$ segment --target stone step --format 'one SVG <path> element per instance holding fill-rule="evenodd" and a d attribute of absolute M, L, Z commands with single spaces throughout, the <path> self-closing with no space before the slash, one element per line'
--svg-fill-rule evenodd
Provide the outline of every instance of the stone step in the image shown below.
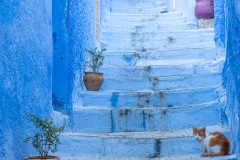
<path fill-rule="evenodd" d="M 201 157 L 200 154 L 189 154 L 187 155 L 183 155 L 171 156 L 167 156 L 151 158 L 133 157 L 121 157 L 123 156 L 118 157 L 102 156 L 87 156 L 89 157 L 83 156 L 61 156 L 61 160 L 100 160 L 98 159 L 103 160 L 236 160 L 236 155 L 234 154 L 225 156 L 215 157 Z M 62 154 L 60 153 L 59 153 L 60 155 Z"/>
<path fill-rule="evenodd" d="M 128 19 L 127 18 L 123 20 L 114 19 L 116 20 L 110 19 L 105 19 L 103 27 L 106 26 L 111 25 L 109 26 L 119 25 L 123 26 L 124 25 L 125 27 L 128 26 L 147 25 L 157 25 L 155 24 L 164 25 L 168 25 L 181 24 L 185 22 L 186 22 L 186 18 L 185 17 L 181 17 L 179 18 L 167 19 L 163 19 L 157 20 L 159 19 L 153 20 L 155 19 L 139 19 L 141 20 L 137 19 L 138 20 Z"/>
<path fill-rule="evenodd" d="M 196 105 L 192 106 L 176 107 L 169 107 L 135 108 L 111 108 L 107 107 L 103 108 L 89 107 L 75 107 L 73 112 L 72 132 L 98 133 L 121 132 L 135 132 L 152 131 L 177 130 L 189 128 L 193 125 L 196 126 L 215 125 L 221 123 L 220 118 L 220 111 L 218 102 L 208 102 L 210 103 Z"/>
<path fill-rule="evenodd" d="M 146 48 L 155 48 L 161 46 L 168 46 L 170 47 L 176 45 L 186 45 L 198 43 L 208 43 L 214 44 L 214 34 L 201 34 L 203 35 L 199 35 L 188 37 L 160 37 L 156 38 L 148 37 L 132 37 L 132 39 L 124 39 L 112 37 L 102 37 L 101 40 L 102 44 L 104 44 L 105 48 L 108 48 L 108 46 L 114 47 L 119 48 L 117 47 L 126 48 L 132 48 L 130 47 L 138 48 L 142 46 L 143 46 Z"/>
<path fill-rule="evenodd" d="M 135 4 L 140 3 L 153 3 L 157 2 L 158 3 L 162 2 L 166 2 L 166 0 L 111 0 L 113 4 L 115 2 L 130 3 L 137 3 Z"/>
<path fill-rule="evenodd" d="M 124 8 L 120 8 L 114 7 L 116 8 L 111 8 L 111 12 L 114 13 L 125 13 L 127 12 L 133 14 L 153 14 L 166 13 L 167 11 L 167 7 L 151 8 L 147 9 L 149 8 L 128 8 L 130 7 Z"/>
<path fill-rule="evenodd" d="M 214 29 L 195 29 L 193 30 L 178 31 L 166 32 L 159 31 L 149 32 L 130 32 L 132 33 L 126 32 L 121 32 L 121 34 L 119 34 L 119 32 L 110 31 L 106 32 L 105 31 L 101 33 L 101 37 L 107 38 L 110 37 L 122 39 L 126 39 L 141 38 L 151 38 L 153 39 L 161 37 L 171 37 L 175 38 L 180 37 L 189 37 L 194 36 L 192 37 L 211 34 L 214 34 Z"/>
<path fill-rule="evenodd" d="M 106 77 L 104 78 L 104 82 L 100 90 L 103 91 L 111 90 L 124 91 L 134 91 L 155 90 L 167 90 L 186 89 L 204 87 L 210 86 L 217 85 L 221 84 L 221 73 L 208 73 L 206 74 L 202 74 L 184 75 L 178 76 L 156 77 Z"/>
<path fill-rule="evenodd" d="M 169 91 L 164 90 L 135 92 L 130 92 L 110 91 L 98 92 L 88 91 L 81 93 L 82 100 L 80 105 L 87 107 L 93 107 L 102 108 L 107 107 L 120 108 L 124 107 L 126 108 L 159 107 L 170 107 L 185 106 L 201 104 L 217 100 L 219 97 L 219 90 L 218 86 L 210 86 L 212 87 L 200 88 L 196 88 L 180 90 L 167 90 Z"/>
<path fill-rule="evenodd" d="M 58 153 L 57 154 L 64 157 L 69 156 L 73 157 L 78 156 L 105 156 L 106 159 L 108 156 L 112 156 L 119 157 L 115 160 L 119 160 L 124 157 L 129 160 L 132 158 L 134 159 L 149 158 L 158 158 L 162 159 L 164 157 L 170 159 L 170 156 L 177 156 L 184 157 L 188 155 L 194 154 L 198 155 L 197 158 L 201 154 L 199 142 L 192 136 L 192 129 L 186 129 L 184 130 L 178 130 L 158 132 L 159 131 L 136 133 L 137 132 L 121 133 L 95 134 L 75 133 L 66 133 L 62 135 L 60 139 L 62 143 L 59 147 Z M 225 128 L 221 126 L 215 125 L 217 126 L 207 126 L 207 132 L 213 132 L 218 131 L 223 133 L 230 138 L 229 131 Z"/>
<path fill-rule="evenodd" d="M 138 14 L 138 13 L 143 14 L 154 14 L 165 13 L 167 12 L 167 8 L 166 6 L 152 7 L 142 7 L 136 8 L 132 6 L 127 6 L 126 4 L 125 8 L 123 5 L 122 7 L 114 6 L 111 7 L 111 12 L 114 13 L 123 13 Z"/>
<path fill-rule="evenodd" d="M 136 61 L 136 65 L 145 65 L 143 66 L 116 66 L 116 64 L 113 66 L 107 66 L 105 65 L 104 67 L 100 68 L 99 72 L 103 72 L 105 77 L 158 77 L 169 76 L 184 75 L 188 75 L 204 73 L 220 73 L 222 72 L 223 64 L 225 63 L 219 61 L 200 64 L 196 64 L 176 65 L 146 65 L 150 63 L 149 61 L 138 60 L 140 61 Z"/>
<path fill-rule="evenodd" d="M 149 22 L 153 21 L 157 22 L 164 21 L 177 21 L 179 19 L 185 20 L 187 18 L 185 17 L 184 17 L 180 14 L 176 14 L 176 16 L 172 17 L 170 15 L 168 16 L 163 16 L 163 14 L 161 15 L 151 15 L 147 17 L 145 16 L 140 15 L 132 16 L 125 16 L 124 18 L 124 15 L 121 17 L 112 16 L 112 18 L 110 15 L 104 18 L 104 22 L 106 23 L 109 22 L 115 22 L 115 23 L 119 22 L 118 24 L 122 22 L 130 22 L 132 21 L 136 23 L 137 22 Z M 115 17 L 117 18 L 114 18 Z"/>
<path fill-rule="evenodd" d="M 159 44 L 159 46 L 152 47 L 150 46 L 147 47 L 143 45 L 138 47 L 134 47 L 134 46 L 129 47 L 121 46 L 123 45 L 116 46 L 116 44 L 107 44 L 102 42 L 101 44 L 102 48 L 106 48 L 109 52 L 153 52 L 169 50 L 179 50 L 193 48 L 200 48 L 198 47 L 205 48 L 210 48 L 215 47 L 215 42 L 212 40 L 208 42 L 193 43 L 185 44 L 170 44 L 166 45 L 162 44 Z"/>
<path fill-rule="evenodd" d="M 116 19 L 121 20 L 126 20 L 126 19 L 130 20 L 134 20 L 141 19 L 139 20 L 146 19 L 160 19 L 158 20 L 165 19 L 169 19 L 180 18 L 182 17 L 182 13 L 178 12 L 169 12 L 167 13 L 151 14 L 139 14 L 123 13 L 108 13 L 105 15 L 105 19 L 118 20 Z"/>
<path fill-rule="evenodd" d="M 175 60 L 179 59 L 182 60 L 195 59 L 214 60 L 217 56 L 217 52 L 215 48 L 214 47 L 210 47 L 202 48 L 202 46 L 199 46 L 195 48 L 190 48 L 188 45 L 188 48 L 182 48 L 170 50 L 163 50 L 151 51 L 153 52 L 143 49 L 142 51 L 130 52 L 129 51 L 123 52 L 113 52 L 109 51 L 109 49 L 104 53 L 105 57 L 104 61 L 104 65 L 113 65 L 121 67 L 122 66 L 132 66 L 136 65 L 137 62 L 141 60 Z M 148 71 L 148 67 L 146 63 L 144 70 Z"/>
<path fill-rule="evenodd" d="M 128 1 L 127 3 L 125 2 L 121 2 L 117 1 L 119 2 L 111 2 L 111 5 L 113 9 L 118 8 L 130 8 L 143 9 L 147 8 L 151 9 L 151 8 L 153 9 L 159 7 L 166 7 L 166 5 L 165 1 L 161 1 L 149 2 L 142 2 Z"/>
<path fill-rule="evenodd" d="M 178 30 L 180 33 L 180 31 L 196 29 L 198 28 L 196 23 L 185 23 L 181 24 L 167 25 L 162 25 L 158 24 L 149 26 L 147 25 L 128 26 L 120 25 L 108 25 L 104 26 L 101 30 L 106 32 L 113 31 L 121 33 L 122 32 L 130 32 L 128 33 L 137 32 L 141 33 L 148 32 L 159 32 L 157 31 L 166 32 L 172 32 Z"/>

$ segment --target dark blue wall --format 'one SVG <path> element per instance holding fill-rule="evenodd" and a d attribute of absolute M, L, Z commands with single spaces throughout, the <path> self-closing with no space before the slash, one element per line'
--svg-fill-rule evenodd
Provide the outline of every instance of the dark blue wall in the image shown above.
<path fill-rule="evenodd" d="M 67 82 L 68 80 L 67 89 L 67 97 L 68 101 L 67 103 L 68 109 L 68 113 L 71 114 L 73 105 L 74 103 L 81 104 L 80 91 L 84 90 L 84 86 L 82 82 L 83 70 L 83 64 L 85 52 L 85 49 L 93 49 L 96 45 L 96 19 L 95 0 L 69 0 L 68 5 L 68 44 L 67 63 Z"/>
<path fill-rule="evenodd" d="M 215 29 L 215 41 L 217 46 L 220 47 L 224 47 L 225 45 L 225 7 L 224 9 L 225 5 L 225 1 L 223 0 L 214 0 L 214 17 L 215 15 L 214 19 L 215 27 L 214 25 Z"/>
<path fill-rule="evenodd" d="M 66 114 L 67 90 L 68 79 L 67 78 L 67 60 L 68 42 L 67 29 L 68 25 L 67 20 L 67 0 L 53 0 L 52 3 L 53 3 L 52 7 L 53 27 L 53 105 L 54 109 L 62 112 Z"/>
<path fill-rule="evenodd" d="M 26 1 L 16 0 L 12 1 L 6 0 L 0 0 L 0 22 L 1 26 L 0 33 L 0 71 L 1 75 L 0 80 L 0 160 L 21 160 L 26 156 L 32 153 L 33 149 L 28 147 L 24 141 L 27 135 L 26 133 L 30 133 L 34 130 L 26 120 L 26 113 L 30 113 L 37 114 L 41 116 L 46 115 L 52 111 L 51 103 L 52 89 L 51 81 L 52 73 L 52 1 L 32 0 L 24 0 Z"/>
<path fill-rule="evenodd" d="M 226 50 L 227 54 L 225 66 L 223 73 L 224 83 L 227 93 L 227 106 L 228 110 L 227 110 L 229 121 L 230 127 L 232 131 L 233 135 L 234 142 L 233 144 L 235 149 L 236 146 L 236 152 L 238 156 L 239 159 L 240 157 L 240 131 L 239 127 L 240 125 L 239 121 L 240 115 L 240 103 L 239 105 L 240 99 L 240 4 L 239 0 L 233 0 L 231 1 L 226 1 Z"/>

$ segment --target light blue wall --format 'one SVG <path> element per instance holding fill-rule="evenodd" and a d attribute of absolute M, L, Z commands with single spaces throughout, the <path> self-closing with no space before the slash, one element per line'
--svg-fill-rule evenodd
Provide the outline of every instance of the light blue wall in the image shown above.
<path fill-rule="evenodd" d="M 100 0 L 100 6 L 101 14 L 100 12 L 101 16 L 100 18 L 101 24 L 102 27 L 104 21 L 103 21 L 105 17 L 107 14 L 108 12 L 109 14 L 111 7 L 110 9 L 111 4 L 111 0 Z"/>
<path fill-rule="evenodd" d="M 83 64 L 85 52 L 85 49 L 93 49 L 96 45 L 96 27 L 95 4 L 95 0 L 69 0 L 68 5 L 68 44 L 67 63 L 67 82 L 68 80 L 67 89 L 67 97 L 68 101 L 67 103 L 68 109 L 68 113 L 71 114 L 72 110 L 73 104 L 76 103 L 80 104 L 82 102 L 75 102 L 81 100 L 80 91 L 85 89 L 85 88 L 82 82 L 83 70 Z"/>
<path fill-rule="evenodd" d="M 229 120 L 230 127 L 232 131 L 234 142 L 234 147 L 236 147 L 236 151 L 239 159 L 240 157 L 240 131 L 239 127 L 240 123 L 239 124 L 240 112 L 240 58 L 240 36 L 239 38 L 240 32 L 240 1 L 238 0 L 234 0 L 230 1 L 226 1 L 226 46 L 227 56 L 224 71 L 223 73 L 224 85 L 227 91 L 227 112 Z"/>
<path fill-rule="evenodd" d="M 53 34 L 52 32 L 53 38 L 53 105 L 54 109 L 62 112 L 66 114 L 67 90 L 67 83 L 68 85 L 67 76 L 67 53 L 68 49 L 67 22 L 67 0 L 53 0 L 52 3 L 53 3 L 52 7 L 53 27 Z"/>
<path fill-rule="evenodd" d="M 33 149 L 29 148 L 24 141 L 27 135 L 26 133 L 31 133 L 33 130 L 26 121 L 26 113 L 30 113 L 37 114 L 41 116 L 50 113 L 52 109 L 51 105 L 52 87 L 51 83 L 52 67 L 52 2 L 49 0 L 44 1 L 40 0 L 24 0 L 26 1 L 16 0 L 12 1 L 6 0 L 0 0 L 0 22 L 1 26 L 0 33 L 0 83 L 0 160 L 22 160 L 25 156 L 30 155 Z"/>

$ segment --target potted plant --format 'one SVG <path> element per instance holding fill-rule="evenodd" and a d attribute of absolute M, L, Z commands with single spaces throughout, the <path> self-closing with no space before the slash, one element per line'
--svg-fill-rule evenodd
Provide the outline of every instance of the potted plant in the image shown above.
<path fill-rule="evenodd" d="M 24 159 L 27 160 L 59 160 L 61 159 L 57 156 L 50 156 L 49 154 L 50 152 L 53 153 L 57 151 L 57 145 L 61 144 L 60 143 L 59 138 L 60 134 L 64 131 L 65 123 L 63 126 L 59 127 L 58 127 L 53 123 L 53 119 L 50 117 L 49 117 L 44 120 L 40 118 L 37 116 L 30 114 L 28 118 L 28 120 L 34 124 L 37 130 L 37 131 L 34 136 L 30 136 L 25 139 L 26 142 L 30 142 L 31 141 L 32 146 L 37 150 L 38 154 L 38 156 L 28 157 Z"/>
<path fill-rule="evenodd" d="M 93 71 L 89 72 L 84 72 L 85 74 L 83 78 L 85 86 L 88 91 L 99 91 L 100 87 L 101 87 L 104 80 L 103 73 L 98 72 L 99 69 L 103 64 L 104 57 L 103 52 L 107 50 L 105 49 L 101 49 L 100 51 L 97 47 L 92 50 L 86 50 L 89 54 L 89 56 L 87 60 L 86 60 L 84 65 L 86 71 L 86 68 L 89 68 Z"/>

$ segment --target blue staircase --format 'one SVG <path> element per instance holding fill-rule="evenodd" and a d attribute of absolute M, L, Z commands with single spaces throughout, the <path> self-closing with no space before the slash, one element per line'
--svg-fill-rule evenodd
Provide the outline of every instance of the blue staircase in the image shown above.
<path fill-rule="evenodd" d="M 220 131 L 229 136 L 229 130 L 222 125 L 221 116 L 221 74 L 224 58 L 220 52 L 215 48 L 214 35 L 214 29 L 199 29 L 195 23 L 186 23 L 186 18 L 180 13 L 167 11 L 165 0 L 131 0 L 112 1 L 112 12 L 107 14 L 105 18 L 101 36 L 101 44 L 103 48 L 107 48 L 104 65 L 101 69 L 104 74 L 105 80 L 100 92 L 93 92 L 85 91 L 81 93 L 81 103 L 75 104 L 73 112 L 73 127 L 64 133 L 59 152 L 63 159 L 80 159 L 126 160 L 144 159 L 179 160 L 190 160 L 200 159 L 200 146 L 192 135 L 191 126 L 206 126 L 208 132 L 215 131 Z M 228 159 L 234 156 L 227 156 L 213 159 Z"/>

